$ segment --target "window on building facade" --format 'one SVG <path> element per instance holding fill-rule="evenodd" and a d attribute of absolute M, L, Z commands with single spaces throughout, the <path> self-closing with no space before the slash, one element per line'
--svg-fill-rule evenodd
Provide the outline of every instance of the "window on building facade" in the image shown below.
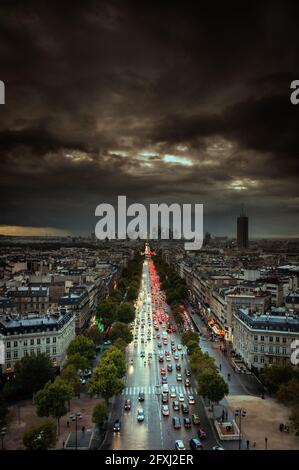
<path fill-rule="evenodd" d="M 265 360 L 264 356 L 261 356 L 260 359 L 260 363 L 264 363 L 265 361 Z"/>
<path fill-rule="evenodd" d="M 7 359 L 11 359 L 11 352 L 9 351 L 7 351 L 6 355 Z"/>
<path fill-rule="evenodd" d="M 31 339 L 30 341 L 30 345 L 34 345 L 34 339 Z"/>
<path fill-rule="evenodd" d="M 56 347 L 53 347 L 53 354 L 56 354 Z"/>
<path fill-rule="evenodd" d="M 26 346 L 28 345 L 28 341 L 26 340 L 24 340 L 23 345 Z"/>
<path fill-rule="evenodd" d="M 273 346 L 269 346 L 269 352 L 272 353 L 273 353 Z"/>
<path fill-rule="evenodd" d="M 273 362 L 273 357 L 269 357 L 269 363 L 272 364 Z"/>
<path fill-rule="evenodd" d="M 39 348 L 37 348 L 37 354 L 40 354 L 41 353 L 41 349 Z"/>
<path fill-rule="evenodd" d="M 39 346 L 41 342 L 40 338 L 37 338 L 37 343 Z"/>
<path fill-rule="evenodd" d="M 46 353 L 49 354 L 50 354 L 50 348 L 48 347 L 46 347 Z"/>
<path fill-rule="evenodd" d="M 14 341 L 14 347 L 18 347 L 18 342 L 16 341 Z"/>
<path fill-rule="evenodd" d="M 276 353 L 279 354 L 280 353 L 280 349 L 279 346 L 276 346 Z"/>
<path fill-rule="evenodd" d="M 18 358 L 18 352 L 16 349 L 14 352 L 14 358 Z"/>
<path fill-rule="evenodd" d="M 56 337 L 53 337 L 53 343 L 56 343 Z"/>
<path fill-rule="evenodd" d="M 261 345 L 261 352 L 264 352 L 264 345 Z"/>
<path fill-rule="evenodd" d="M 264 336 L 261 336 L 260 340 L 261 338 L 261 341 L 264 341 Z"/>
<path fill-rule="evenodd" d="M 286 343 L 286 337 L 283 337 L 283 343 Z"/>
<path fill-rule="evenodd" d="M 258 356 L 254 356 L 254 362 L 257 363 L 258 361 Z"/>
<path fill-rule="evenodd" d="M 280 342 L 280 337 L 276 337 L 276 342 Z"/>
<path fill-rule="evenodd" d="M 46 343 L 49 344 L 50 342 L 50 338 L 46 338 Z"/>
<path fill-rule="evenodd" d="M 11 343 L 9 340 L 6 344 L 6 347 L 9 348 L 11 347 Z"/>
<path fill-rule="evenodd" d="M 32 349 L 31 348 L 30 353 L 31 356 L 34 355 L 34 349 Z"/>
<path fill-rule="evenodd" d="M 282 350 L 282 351 L 285 356 L 286 352 L 286 347 L 283 347 Z"/>
<path fill-rule="evenodd" d="M 273 336 L 270 336 L 269 339 L 270 342 L 273 342 Z"/>
<path fill-rule="evenodd" d="M 254 352 L 257 352 L 258 350 L 258 346 L 256 345 L 254 345 Z"/>
<path fill-rule="evenodd" d="M 26 350 L 24 350 L 24 356 L 27 356 L 28 355 L 28 351 Z"/>
<path fill-rule="evenodd" d="M 256 335 L 254 335 L 254 340 L 257 341 L 258 341 L 258 336 Z"/>

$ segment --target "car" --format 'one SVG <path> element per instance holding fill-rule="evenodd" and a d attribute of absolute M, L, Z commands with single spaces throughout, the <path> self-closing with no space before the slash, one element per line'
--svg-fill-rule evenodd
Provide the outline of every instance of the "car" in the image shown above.
<path fill-rule="evenodd" d="M 113 427 L 113 431 L 116 432 L 120 432 L 121 425 L 121 421 L 118 419 L 117 418 L 114 422 Z"/>
<path fill-rule="evenodd" d="M 161 380 L 162 384 L 167 384 L 168 381 L 166 376 L 162 376 Z"/>
<path fill-rule="evenodd" d="M 143 392 L 139 392 L 138 399 L 140 402 L 145 400 L 145 396 Z"/>
<path fill-rule="evenodd" d="M 164 358 L 163 355 L 160 355 L 158 360 L 159 360 L 160 363 L 163 363 L 164 362 Z"/>
<path fill-rule="evenodd" d="M 144 338 L 142 336 L 141 341 L 141 343 L 144 343 Z"/>
<path fill-rule="evenodd" d="M 165 405 L 162 405 L 162 415 L 165 416 L 169 416 L 169 406 L 167 404 L 163 404 Z"/>
<path fill-rule="evenodd" d="M 188 400 L 189 405 L 191 405 L 195 404 L 195 400 L 193 396 L 191 395 L 189 395 Z"/>
<path fill-rule="evenodd" d="M 144 411 L 143 409 L 139 409 L 137 415 L 137 421 L 140 422 L 144 421 L 145 416 L 144 415 Z"/>
<path fill-rule="evenodd" d="M 168 394 L 166 393 L 162 393 L 162 402 L 163 404 L 167 404 L 168 402 Z"/>
<path fill-rule="evenodd" d="M 189 408 L 187 404 L 186 403 L 182 403 L 181 406 L 181 407 L 183 414 L 188 414 L 189 412 Z"/>
<path fill-rule="evenodd" d="M 178 350 L 182 350 L 182 345 L 180 344 L 178 344 L 177 348 Z"/>
<path fill-rule="evenodd" d="M 179 417 L 173 417 L 172 420 L 172 422 L 174 429 L 180 429 L 181 427 L 181 421 Z"/>
<path fill-rule="evenodd" d="M 169 351 L 165 351 L 165 356 L 170 356 L 170 352 Z"/>
<path fill-rule="evenodd" d="M 171 351 L 173 352 L 177 351 L 176 350 L 175 346 L 171 346 Z"/>
<path fill-rule="evenodd" d="M 182 377 L 180 373 L 177 373 L 176 378 L 177 381 L 182 381 Z"/>
<path fill-rule="evenodd" d="M 179 451 L 186 450 L 184 444 L 182 440 L 176 440 L 175 443 L 175 449 Z"/>
<path fill-rule="evenodd" d="M 205 429 L 200 428 L 197 432 L 199 438 L 203 440 L 206 440 L 207 439 L 207 435 L 205 431 L 203 430 Z"/>
<path fill-rule="evenodd" d="M 189 369 L 185 369 L 185 373 L 187 377 L 190 377 L 192 374 L 191 370 Z"/>
<path fill-rule="evenodd" d="M 176 390 L 174 386 L 173 385 L 170 389 L 170 397 L 172 398 L 176 398 Z"/>
<path fill-rule="evenodd" d="M 171 361 L 171 357 L 170 356 L 166 356 L 166 361 L 169 362 Z"/>
<path fill-rule="evenodd" d="M 160 334 L 157 334 L 156 337 L 158 339 L 160 339 Z"/>
<path fill-rule="evenodd" d="M 130 399 L 126 399 L 124 405 L 124 409 L 126 410 L 130 410 L 131 408 L 131 401 Z"/>
<path fill-rule="evenodd" d="M 191 427 L 191 419 L 189 417 L 185 417 L 183 420 L 184 424 L 184 427 L 188 429 L 192 428 Z"/>
<path fill-rule="evenodd" d="M 141 351 L 140 356 L 142 358 L 146 357 L 145 356 L 145 352 L 143 351 Z"/>
<path fill-rule="evenodd" d="M 184 382 L 185 383 L 185 387 L 190 387 L 191 385 L 190 380 L 186 378 Z"/>
<path fill-rule="evenodd" d="M 180 402 L 184 402 L 184 396 L 181 392 L 179 395 L 179 400 Z"/>
<path fill-rule="evenodd" d="M 176 371 L 181 371 L 181 365 L 180 364 L 176 364 Z"/>
<path fill-rule="evenodd" d="M 195 414 L 192 414 L 192 421 L 194 425 L 199 425 L 200 423 L 200 419 L 199 415 Z"/>
<path fill-rule="evenodd" d="M 175 345 L 175 341 L 173 340 L 171 340 L 171 345 L 174 346 Z"/>
<path fill-rule="evenodd" d="M 195 438 L 191 438 L 189 442 L 190 449 L 193 450 L 202 450 L 203 448 L 203 446 L 199 439 Z"/>
<path fill-rule="evenodd" d="M 224 451 L 225 449 L 223 447 L 219 446 L 213 446 L 212 449 L 214 451 Z"/>
<path fill-rule="evenodd" d="M 167 364 L 167 370 L 168 372 L 172 372 L 173 368 L 171 364 Z"/>
<path fill-rule="evenodd" d="M 86 383 L 86 379 L 82 377 L 81 379 L 80 377 L 80 381 L 82 385 L 85 385 Z"/>
<path fill-rule="evenodd" d="M 148 358 L 152 358 L 152 352 L 149 352 L 148 354 Z"/>
<path fill-rule="evenodd" d="M 137 341 L 134 342 L 134 347 L 136 348 L 138 345 Z"/>
<path fill-rule="evenodd" d="M 160 374 L 161 376 L 165 376 L 166 374 L 166 372 L 165 368 L 161 368 L 160 370 Z"/>
<path fill-rule="evenodd" d="M 107 346 L 112 344 L 113 343 L 109 340 L 108 340 L 104 342 L 104 345 Z"/>
<path fill-rule="evenodd" d="M 169 391 L 169 387 L 167 383 L 165 385 L 165 382 L 162 386 L 162 393 L 167 393 L 168 395 Z"/>
<path fill-rule="evenodd" d="M 177 360 L 175 361 L 179 360 L 179 355 L 177 354 L 174 355 L 174 360 Z"/>
<path fill-rule="evenodd" d="M 173 402 L 173 409 L 174 411 L 178 411 L 180 410 L 179 406 L 179 402 L 176 400 L 174 401 Z"/>
<path fill-rule="evenodd" d="M 162 343 L 160 342 L 158 342 L 157 345 L 158 348 L 161 348 L 162 347 Z"/>
<path fill-rule="evenodd" d="M 147 339 L 149 341 L 151 341 L 151 336 L 148 336 Z"/>

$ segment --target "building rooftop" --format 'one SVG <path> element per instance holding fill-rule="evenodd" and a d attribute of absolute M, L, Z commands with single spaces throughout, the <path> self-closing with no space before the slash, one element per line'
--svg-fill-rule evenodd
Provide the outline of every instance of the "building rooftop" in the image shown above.
<path fill-rule="evenodd" d="M 236 316 L 245 323 L 252 329 L 267 330 L 286 331 L 290 331 L 299 332 L 299 317 L 285 314 L 285 310 L 284 306 L 279 308 L 271 308 L 271 311 L 265 314 L 261 314 L 253 312 L 249 309 L 244 308 L 237 311 L 233 316 Z"/>

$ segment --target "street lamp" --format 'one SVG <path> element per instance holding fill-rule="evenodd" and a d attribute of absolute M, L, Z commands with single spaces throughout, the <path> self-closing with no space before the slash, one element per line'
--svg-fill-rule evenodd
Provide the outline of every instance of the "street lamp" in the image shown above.
<path fill-rule="evenodd" d="M 75 421 L 75 450 L 77 450 L 77 427 L 78 419 L 81 420 L 83 419 L 83 415 L 79 412 L 69 416 L 72 421 Z"/>
<path fill-rule="evenodd" d="M 2 427 L 0 432 L 1 436 L 1 449 L 4 450 L 4 438 L 6 434 L 6 427 Z"/>
<path fill-rule="evenodd" d="M 241 441 L 242 439 L 241 434 L 242 418 L 245 418 L 247 413 L 245 409 L 240 408 L 235 410 L 235 414 L 236 418 L 238 415 L 239 419 L 239 450 L 241 450 Z"/>

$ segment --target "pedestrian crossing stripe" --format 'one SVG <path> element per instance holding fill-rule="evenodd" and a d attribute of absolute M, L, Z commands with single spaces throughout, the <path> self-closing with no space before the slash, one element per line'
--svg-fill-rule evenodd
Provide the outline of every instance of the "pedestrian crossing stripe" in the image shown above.
<path fill-rule="evenodd" d="M 135 396 L 139 395 L 139 393 L 143 393 L 146 395 L 155 395 L 157 394 L 157 390 L 155 386 L 136 386 L 134 387 L 125 387 L 123 391 L 122 390 L 122 395 L 126 395 Z M 180 394 L 187 395 L 195 395 L 196 391 L 191 387 L 186 388 L 185 386 L 177 386 L 175 388 L 177 396 Z M 170 384 L 170 388 L 172 387 Z M 160 392 L 161 394 L 161 390 L 160 388 Z"/>

